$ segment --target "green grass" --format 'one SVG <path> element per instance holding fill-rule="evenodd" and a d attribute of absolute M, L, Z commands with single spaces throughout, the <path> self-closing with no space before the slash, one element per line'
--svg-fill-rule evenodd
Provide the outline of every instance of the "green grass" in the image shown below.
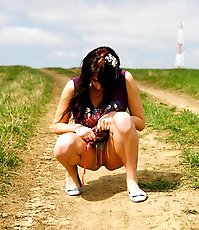
<path fill-rule="evenodd" d="M 194 168 L 195 167 L 199 167 L 199 156 L 197 152 L 192 149 L 186 149 L 185 151 L 184 162 L 189 164 L 190 166 L 190 167 Z"/>
<path fill-rule="evenodd" d="M 187 167 L 187 173 L 186 171 L 187 177 L 191 180 L 192 184 L 192 187 L 195 188 L 199 188 L 199 150 L 195 150 L 194 148 L 189 148 L 185 150 L 184 149 L 183 162 Z"/>
<path fill-rule="evenodd" d="M 145 81 L 149 83 L 154 86 L 165 88 L 173 90 L 184 93 L 193 97 L 197 99 L 199 99 L 199 70 L 197 69 L 126 69 L 130 72 L 131 72 L 135 79 L 141 81 Z"/>
<path fill-rule="evenodd" d="M 4 185 L 9 183 L 10 170 L 20 164 L 21 160 L 18 152 L 26 147 L 28 138 L 34 134 L 36 124 L 37 124 L 41 115 L 45 111 L 46 105 L 51 100 L 52 82 L 38 70 L 23 66 L 0 66 L 0 192 L 4 190 Z"/>
<path fill-rule="evenodd" d="M 62 74 L 69 77 L 73 77 L 79 75 L 80 73 L 80 69 L 78 68 L 70 68 L 68 69 L 56 67 L 50 67 L 52 68 L 48 68 L 46 69 L 52 70 L 58 73 L 58 74 Z"/>
<path fill-rule="evenodd" d="M 160 132 L 160 136 L 166 141 L 177 145 L 182 151 L 182 162 L 186 176 L 191 183 L 194 188 L 199 188 L 199 116 L 194 114 L 190 111 L 186 110 L 180 112 L 174 107 L 168 107 L 163 104 L 155 102 L 145 94 L 142 94 L 142 96 L 148 127 L 149 127 Z M 195 100 L 199 100 L 199 69 L 126 69 L 131 72 L 135 79 L 139 81 L 143 81 L 148 84 L 155 87 L 160 88 L 169 89 L 173 91 L 185 94 L 192 96 Z"/>
<path fill-rule="evenodd" d="M 187 145 L 185 144 L 199 146 L 199 117 L 191 112 L 187 110 L 184 110 L 180 112 L 178 110 L 178 113 L 174 107 L 170 108 L 167 106 L 157 102 L 151 101 L 151 100 L 146 94 L 142 94 L 142 100 L 144 104 L 144 108 L 146 115 L 148 126 L 161 131 L 167 131 L 171 134 L 166 138 L 171 142 L 178 143 L 181 145 Z"/>
<path fill-rule="evenodd" d="M 182 163 L 184 164 L 187 171 L 186 174 L 190 181 L 191 181 L 194 188 L 199 188 L 199 127 L 199 116 L 196 115 L 186 110 L 179 112 L 173 107 L 171 108 L 167 106 L 157 102 L 151 100 L 145 93 L 141 94 L 143 103 L 146 116 L 146 121 L 148 127 L 153 129 L 159 131 L 160 135 L 159 134 L 159 139 L 164 140 L 162 141 L 173 143 L 181 149 L 183 158 Z"/>
<path fill-rule="evenodd" d="M 175 181 L 171 181 L 161 178 L 157 178 L 152 182 L 147 182 L 139 181 L 139 186 L 145 189 L 147 189 L 153 191 L 166 191 L 173 190 L 178 188 L 178 183 Z"/>

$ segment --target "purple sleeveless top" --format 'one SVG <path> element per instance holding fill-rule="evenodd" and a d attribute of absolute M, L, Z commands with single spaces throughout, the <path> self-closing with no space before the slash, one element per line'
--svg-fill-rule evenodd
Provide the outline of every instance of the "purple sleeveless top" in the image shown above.
<path fill-rule="evenodd" d="M 127 92 L 125 78 L 125 70 L 121 70 L 115 89 L 110 99 L 110 102 L 105 107 L 101 108 L 102 107 L 96 108 L 93 106 L 91 101 L 87 104 L 91 105 L 86 109 L 84 119 L 80 121 L 74 116 L 75 123 L 78 123 L 86 126 L 92 128 L 95 126 L 96 126 L 98 119 L 105 114 L 111 111 L 126 111 L 128 104 Z M 72 80 L 74 81 L 74 85 L 76 88 L 79 80 L 79 77 L 75 77 Z"/>

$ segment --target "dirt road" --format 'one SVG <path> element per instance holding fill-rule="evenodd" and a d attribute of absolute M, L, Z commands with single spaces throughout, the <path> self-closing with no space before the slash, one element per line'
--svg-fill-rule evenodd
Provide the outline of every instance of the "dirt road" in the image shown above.
<path fill-rule="evenodd" d="M 55 135 L 51 133 L 49 127 L 53 119 L 55 109 L 59 99 L 61 91 L 67 79 L 56 75 L 55 80 L 53 98 L 52 102 L 48 105 L 48 112 L 38 125 L 37 130 L 37 135 L 30 140 L 28 148 L 23 154 L 24 164 L 13 177 L 13 185 L 8 194 L 2 197 L 2 206 L 0 223 L 1 229 L 9 229 L 20 230 L 18 229 L 45 230 L 81 230 L 85 229 L 90 230 L 96 229 L 131 230 L 146 230 L 150 229 L 161 230 L 176 230 L 199 229 L 199 191 L 190 189 L 185 186 L 173 191 L 157 192 L 143 188 L 148 192 L 149 197 L 147 201 L 142 203 L 136 204 L 130 201 L 126 191 L 125 176 L 125 172 L 123 168 L 110 172 L 103 168 L 95 172 L 87 171 L 85 178 L 85 185 L 83 193 L 81 197 L 69 197 L 64 193 L 65 175 L 63 167 L 55 160 L 51 158 L 52 150 L 56 139 Z M 146 130 L 140 134 L 140 150 L 138 170 L 138 174 L 140 179 L 145 182 L 150 182 L 160 178 L 179 183 L 184 179 L 180 162 L 180 152 L 174 146 L 159 142 L 156 138 L 159 134 Z M 82 175 L 82 169 L 79 169 L 80 175 Z"/>
<path fill-rule="evenodd" d="M 186 109 L 191 111 L 197 114 L 199 114 L 199 101 L 193 99 L 192 97 L 185 95 L 174 93 L 173 91 L 165 90 L 154 88 L 145 84 L 141 83 L 142 82 L 137 82 L 139 89 L 147 93 L 152 96 L 156 99 L 160 100 L 164 103 L 173 106 L 175 106 L 180 109 Z"/>

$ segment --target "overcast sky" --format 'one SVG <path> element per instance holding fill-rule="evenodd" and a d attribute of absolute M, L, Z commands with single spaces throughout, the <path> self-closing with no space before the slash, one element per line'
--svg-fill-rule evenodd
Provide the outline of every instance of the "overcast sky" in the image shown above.
<path fill-rule="evenodd" d="M 181 20 L 184 24 L 184 32 L 185 68 L 199 68 L 199 0 L 129 0 L 85 0 L 0 0 L 0 65 L 25 65 L 35 67 L 79 67 L 84 56 L 92 49 L 103 45 L 110 46 L 117 52 L 120 57 L 122 67 L 137 68 L 175 68 L 175 59 L 177 43 L 177 35 Z"/>

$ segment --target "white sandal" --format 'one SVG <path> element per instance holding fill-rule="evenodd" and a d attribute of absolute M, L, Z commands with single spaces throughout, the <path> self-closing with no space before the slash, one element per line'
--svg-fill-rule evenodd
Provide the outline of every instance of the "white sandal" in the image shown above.
<path fill-rule="evenodd" d="M 141 192 L 137 194 L 134 194 L 130 192 L 129 191 L 129 196 L 131 200 L 132 201 L 136 203 L 142 202 L 146 200 L 147 200 L 148 196 L 144 191 Z"/>
<path fill-rule="evenodd" d="M 73 196 L 77 196 L 81 195 L 82 191 L 82 187 L 76 187 L 78 188 L 70 189 L 65 189 L 65 191 L 68 195 Z"/>
<path fill-rule="evenodd" d="M 73 196 L 77 196 L 81 195 L 82 191 L 82 184 L 80 179 L 79 176 L 78 171 L 77 174 L 78 181 L 80 185 L 80 186 L 73 189 L 67 189 L 65 186 L 65 191 L 68 195 Z"/>

